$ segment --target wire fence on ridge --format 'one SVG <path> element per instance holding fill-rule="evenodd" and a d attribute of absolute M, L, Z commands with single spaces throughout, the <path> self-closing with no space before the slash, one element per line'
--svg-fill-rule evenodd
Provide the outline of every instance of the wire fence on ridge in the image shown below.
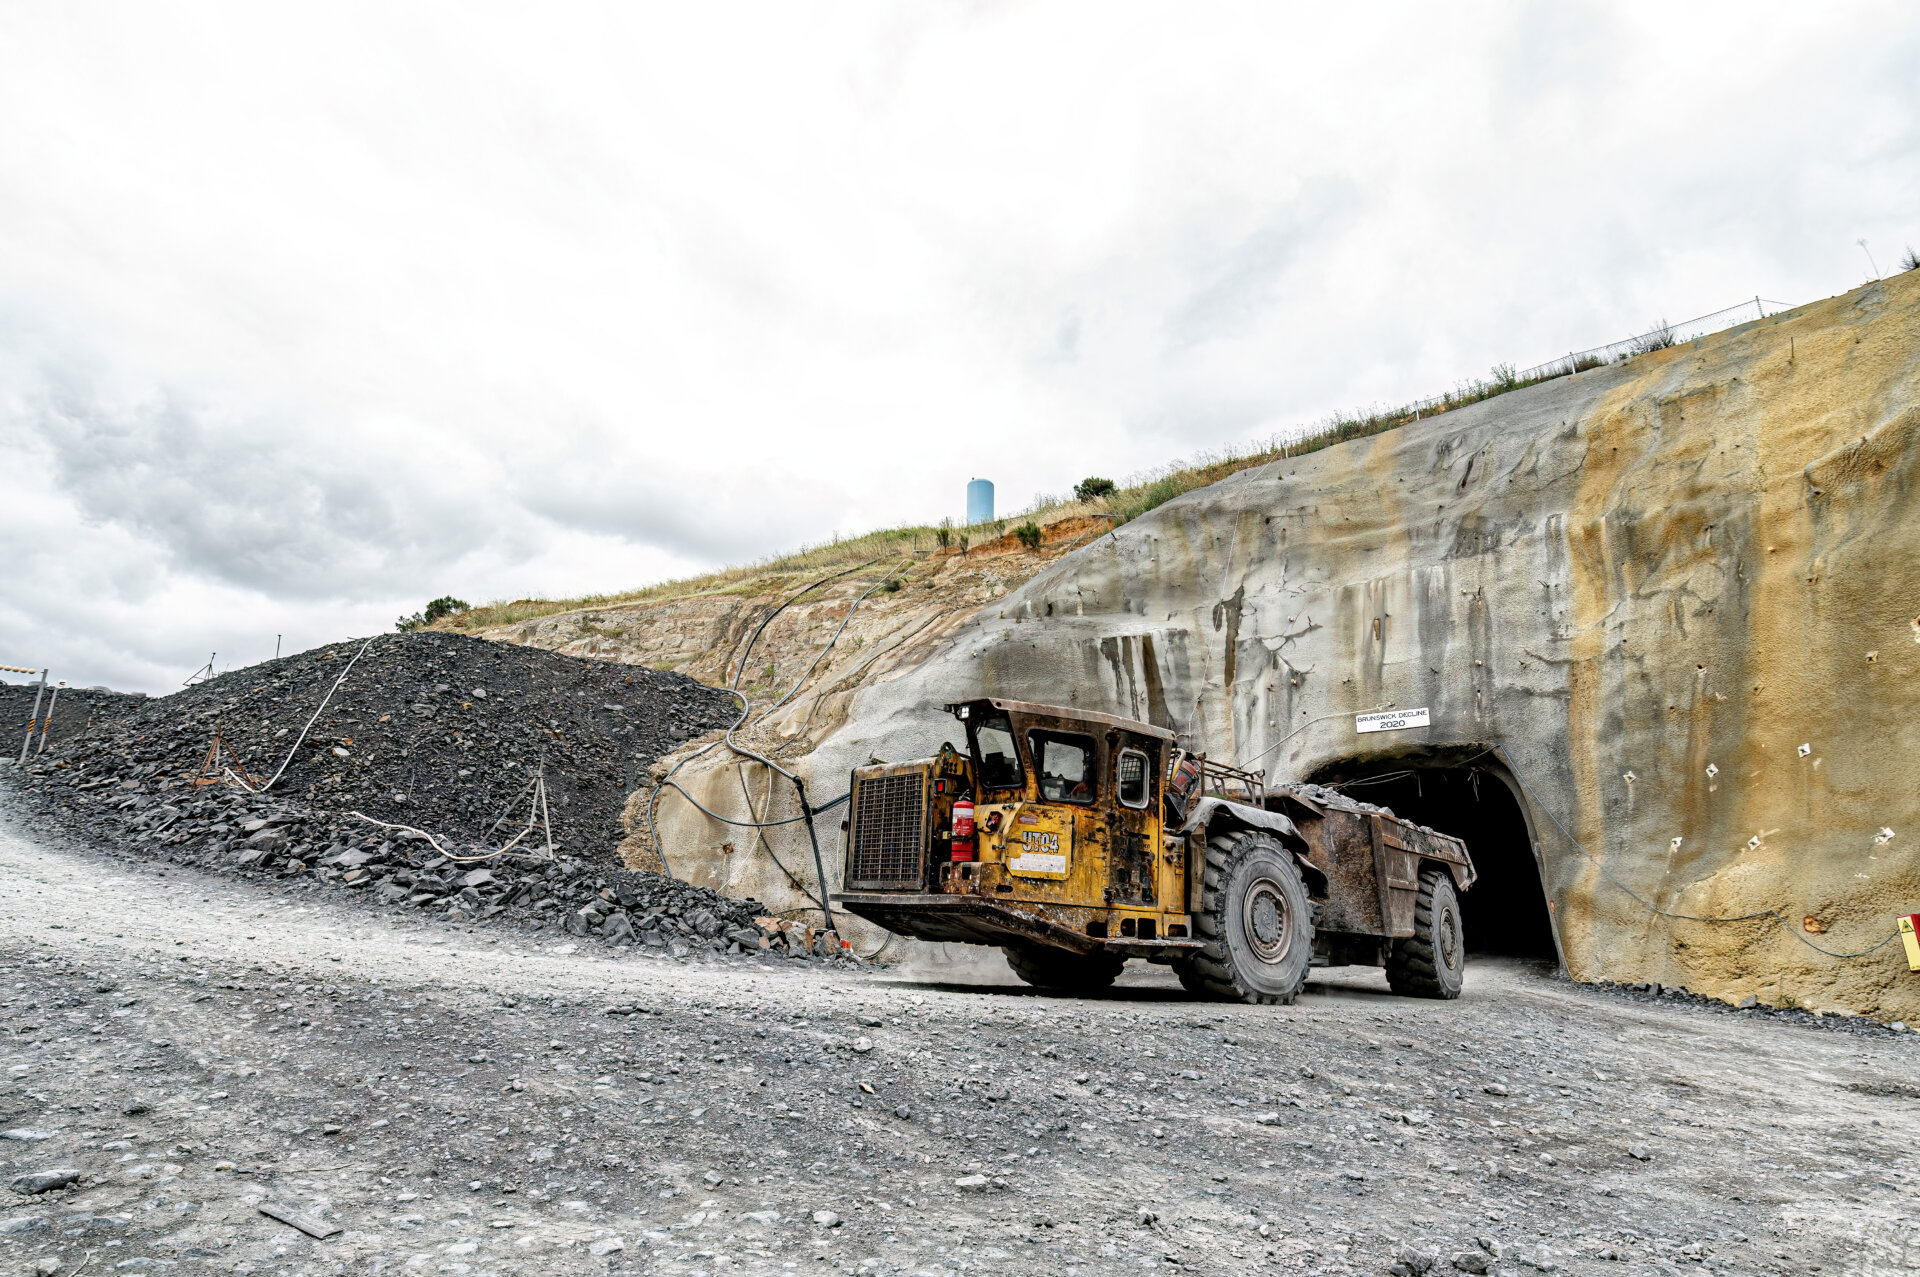
<path fill-rule="evenodd" d="M 1558 357 L 1522 370 L 1496 364 L 1489 379 L 1468 379 L 1446 392 L 1391 407 L 1376 407 L 1337 413 L 1323 421 L 1276 432 L 1265 439 L 1233 443 L 1131 474 L 1123 480 L 1119 503 L 1125 505 L 1135 489 L 1167 488 L 1128 513 L 1128 518 L 1193 487 L 1202 486 L 1237 468 L 1316 450 L 1348 439 L 1365 437 L 1536 384 L 1614 364 L 1790 310 L 1789 304 L 1756 297 L 1679 323 L 1663 321 L 1642 333 Z M 1039 492 L 1027 508 L 1011 516 L 1017 519 L 1066 502 L 1064 497 Z"/>
<path fill-rule="evenodd" d="M 1775 314 L 1791 308 L 1785 304 L 1763 299 L 1757 295 L 1750 300 L 1677 324 L 1661 323 L 1645 333 L 1564 356 L 1518 372 L 1516 380 L 1538 381 L 1616 362 L 1637 355 L 1677 345 L 1748 322 L 1764 319 L 1768 316 L 1765 306 L 1775 306 Z"/>

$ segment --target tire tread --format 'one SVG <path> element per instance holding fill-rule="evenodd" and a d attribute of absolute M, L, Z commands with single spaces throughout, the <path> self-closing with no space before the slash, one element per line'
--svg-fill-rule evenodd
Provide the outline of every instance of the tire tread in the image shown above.
<path fill-rule="evenodd" d="M 1177 977 L 1187 991 L 1210 999 L 1274 1005 L 1291 1005 L 1305 982 L 1305 967 L 1295 988 L 1282 994 L 1269 994 L 1246 988 L 1236 979 L 1227 944 L 1225 885 L 1230 881 L 1230 869 L 1243 841 L 1251 836 L 1249 831 L 1229 831 L 1210 837 L 1206 847 L 1201 912 L 1194 917 L 1195 931 L 1206 940 L 1204 948 L 1173 967 Z"/>
<path fill-rule="evenodd" d="M 1449 989 L 1441 976 L 1441 965 L 1433 942 L 1434 930 L 1435 898 L 1446 870 L 1428 867 L 1420 872 L 1413 936 L 1394 940 L 1389 947 L 1386 970 L 1389 987 L 1399 996 L 1446 999 L 1458 996 L 1458 988 Z"/>
<path fill-rule="evenodd" d="M 1111 954 L 1099 953 L 1082 955 L 1060 950 L 1005 945 L 1002 950 L 1010 967 L 1021 980 L 1034 987 L 1070 992 L 1095 992 L 1111 985 L 1124 967 L 1125 959 Z"/>

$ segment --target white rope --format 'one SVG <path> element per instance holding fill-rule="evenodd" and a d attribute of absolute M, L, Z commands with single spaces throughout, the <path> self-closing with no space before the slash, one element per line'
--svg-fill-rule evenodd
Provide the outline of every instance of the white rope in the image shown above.
<path fill-rule="evenodd" d="M 254 795 L 263 794 L 278 781 L 295 756 L 315 723 L 324 711 L 332 696 L 344 682 L 357 660 L 373 645 L 375 639 L 371 637 L 357 654 L 351 659 L 303 729 L 294 746 L 273 776 L 256 790 L 229 768 L 222 768 L 228 779 Z"/>
<path fill-rule="evenodd" d="M 543 830 L 546 838 L 546 853 L 544 857 L 528 852 L 518 853 L 517 858 L 532 861 L 555 861 L 550 819 L 547 809 L 543 764 L 540 772 L 489 831 L 489 837 L 502 824 L 523 799 L 528 799 L 530 790 L 528 821 L 525 827 L 501 848 L 481 854 L 461 854 L 442 847 L 432 834 L 416 827 L 380 821 L 356 810 L 347 814 L 380 828 L 411 833 L 426 839 L 436 852 L 449 860 L 461 863 L 481 862 L 509 855 L 521 841 L 537 829 Z"/>
<path fill-rule="evenodd" d="M 426 839 L 436 852 L 450 861 L 465 863 L 485 861 L 507 855 L 514 843 L 509 843 L 505 848 L 479 855 L 468 855 L 447 850 L 427 831 L 411 826 L 380 821 L 356 810 L 347 813 L 356 818 L 384 829 L 401 831 L 414 834 Z M 541 858 L 524 853 L 518 858 L 536 860 Z"/>
<path fill-rule="evenodd" d="M 356 810 L 347 814 L 381 828 L 406 832 L 418 835 L 426 839 L 437 853 L 450 859 L 458 859 L 457 855 L 447 852 L 429 832 L 414 827 L 400 824 L 393 824 L 375 819 Z"/>
<path fill-rule="evenodd" d="M 384 822 L 353 810 L 349 815 L 381 828 L 415 834 L 425 839 L 437 854 L 453 862 L 466 863 L 485 861 L 508 855 L 516 844 L 536 827 L 535 820 L 539 817 L 547 832 L 547 860 L 554 860 L 550 822 L 546 807 L 543 773 L 535 782 L 534 811 L 530 813 L 528 827 L 501 849 L 478 855 L 463 854 L 445 849 L 432 834 L 412 826 Z M 304 727 L 287 757 L 273 775 L 256 789 L 229 767 L 221 769 L 228 780 L 253 794 L 264 794 L 281 778 L 333 696 L 344 683 L 354 665 L 371 647 L 376 640 L 371 637 L 349 661 Z M 520 858 L 535 860 L 540 858 L 522 852 Z"/>

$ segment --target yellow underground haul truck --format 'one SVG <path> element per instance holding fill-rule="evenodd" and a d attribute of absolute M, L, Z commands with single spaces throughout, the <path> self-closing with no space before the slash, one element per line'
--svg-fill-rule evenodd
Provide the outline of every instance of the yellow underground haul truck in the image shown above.
<path fill-rule="evenodd" d="M 965 750 L 946 743 L 934 758 L 854 769 L 840 904 L 901 936 L 1001 946 L 1019 977 L 1040 987 L 1087 990 L 1110 985 L 1130 957 L 1170 965 L 1188 990 L 1211 998 L 1285 1004 L 1299 993 L 1311 965 L 1382 965 L 1396 993 L 1450 999 L 1460 991 L 1465 959 L 1458 897 L 1476 873 L 1462 841 L 1313 785 L 1265 785 L 1263 774 L 1223 766 L 1178 750 L 1173 733 L 1146 723 L 1072 708 L 980 698 L 946 707 L 965 726 Z"/>

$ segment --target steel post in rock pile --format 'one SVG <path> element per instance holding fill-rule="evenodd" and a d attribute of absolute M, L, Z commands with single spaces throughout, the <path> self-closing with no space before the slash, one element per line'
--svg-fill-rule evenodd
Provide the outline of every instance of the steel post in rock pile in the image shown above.
<path fill-rule="evenodd" d="M 34 734 L 39 718 L 39 710 L 47 689 L 47 669 L 39 670 L 40 677 L 37 685 L 36 696 L 32 713 L 30 717 L 18 762 L 23 767 L 27 761 Z"/>
<path fill-rule="evenodd" d="M 48 702 L 46 715 L 40 720 L 40 742 L 34 752 L 36 757 L 44 752 L 49 742 L 50 724 L 57 705 L 58 691 L 65 685 L 63 681 L 53 685 L 52 692 Z"/>

